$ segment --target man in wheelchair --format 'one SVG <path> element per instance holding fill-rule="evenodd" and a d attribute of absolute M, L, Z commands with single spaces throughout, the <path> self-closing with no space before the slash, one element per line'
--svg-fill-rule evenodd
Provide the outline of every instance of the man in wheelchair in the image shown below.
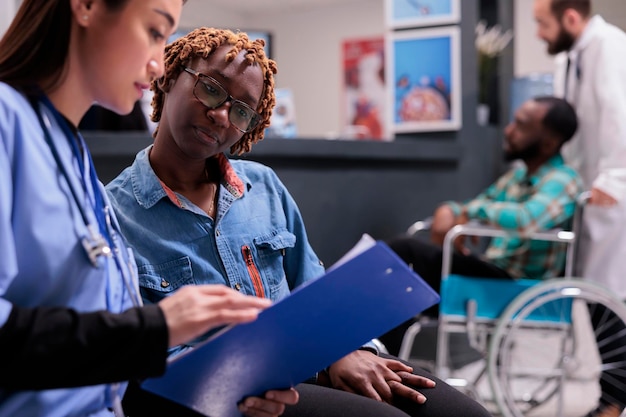
<path fill-rule="evenodd" d="M 439 290 L 441 279 L 442 257 L 442 247 L 444 236 L 453 226 L 473 220 L 510 231 L 518 232 L 512 237 L 493 238 L 483 256 L 471 254 L 461 237 L 456 240 L 451 272 L 462 275 L 501 278 L 515 278 L 524 277 L 545 279 L 562 275 L 566 250 L 564 244 L 524 239 L 524 235 L 539 231 L 557 228 L 568 228 L 576 207 L 576 200 L 583 188 L 577 172 L 565 164 L 560 153 L 561 146 L 571 138 L 577 129 L 577 119 L 574 109 L 564 100 L 553 97 L 537 97 L 523 103 L 516 112 L 514 120 L 505 128 L 504 155 L 507 161 L 519 160 L 523 164 L 516 164 L 483 192 L 471 200 L 463 202 L 448 201 L 439 206 L 432 217 L 430 243 L 411 236 L 398 236 L 388 241 L 389 246 L 435 289 Z M 436 315 L 436 309 L 431 309 L 423 314 Z"/>
<path fill-rule="evenodd" d="M 557 228 L 568 228 L 576 207 L 576 200 L 582 189 L 582 184 L 577 172 L 565 164 L 560 153 L 561 146 L 575 134 L 578 125 L 575 111 L 565 100 L 544 96 L 525 101 L 516 112 L 514 120 L 505 128 L 504 155 L 507 161 L 520 161 L 478 196 L 466 202 L 445 202 L 436 209 L 432 219 L 430 243 L 405 234 L 388 240 L 388 245 L 438 292 L 441 284 L 442 244 L 445 235 L 453 226 L 471 221 L 477 221 L 515 233 L 510 237 L 492 238 L 484 255 L 475 255 L 469 252 L 460 236 L 454 243 L 455 249 L 452 259 L 451 273 L 459 275 L 508 279 L 520 277 L 546 279 L 562 275 L 565 259 L 565 244 L 525 239 L 525 234 Z M 407 322 L 379 338 L 391 353 L 398 353 L 404 332 L 412 322 Z M 422 314 L 437 318 L 438 309 L 436 305 Z"/>
<path fill-rule="evenodd" d="M 430 242 L 406 235 L 388 240 L 388 245 L 435 289 L 440 291 L 442 276 L 443 240 L 447 232 L 457 225 L 475 221 L 509 232 L 506 236 L 492 238 L 484 255 L 471 254 L 460 237 L 455 240 L 451 263 L 445 263 L 451 273 L 464 276 L 502 279 L 527 278 L 540 280 L 563 276 L 567 246 L 562 243 L 527 239 L 533 233 L 557 229 L 568 229 L 582 189 L 581 180 L 573 169 L 564 164 L 560 151 L 563 144 L 572 138 L 578 127 L 576 114 L 571 106 L 563 100 L 552 97 L 540 97 L 524 102 L 517 111 L 513 122 L 506 127 L 504 149 L 507 161 L 519 160 L 522 164 L 516 165 L 478 196 L 465 202 L 446 202 L 437 208 L 432 218 Z M 598 378 L 600 393 L 597 405 L 586 417 L 611 417 L 620 415 L 623 410 L 626 374 L 624 367 L 626 356 L 624 341 L 625 317 L 621 300 L 605 298 L 601 303 L 581 291 L 581 300 L 586 301 L 590 320 L 601 363 L 587 376 L 592 380 Z M 398 354 L 405 331 L 414 322 L 410 321 L 379 337 L 391 354 Z M 438 317 L 438 308 L 431 308 L 423 314 L 432 317 Z M 565 375 L 574 370 L 565 366 Z"/>
<path fill-rule="evenodd" d="M 436 209 L 432 219 L 430 243 L 407 234 L 388 240 L 388 245 L 435 289 L 440 291 L 442 276 L 443 239 L 447 232 L 457 225 L 475 221 L 509 232 L 506 237 L 493 237 L 483 255 L 475 255 L 468 250 L 462 237 L 455 239 L 450 274 L 499 279 L 529 278 L 540 280 L 563 276 L 567 248 L 563 243 L 528 239 L 531 234 L 552 229 L 568 229 L 577 204 L 577 199 L 582 190 L 581 180 L 575 170 L 565 164 L 560 152 L 562 145 L 572 138 L 578 127 L 577 118 L 573 108 L 564 100 L 552 97 L 538 97 L 525 102 L 517 109 L 514 121 L 505 128 L 504 153 L 508 161 L 519 160 L 522 164 L 516 164 L 477 197 L 464 202 L 445 202 Z M 607 308 L 596 302 L 588 303 L 589 315 L 601 360 L 598 374 L 601 396 L 596 409 L 588 413 L 586 417 L 617 416 L 621 414 L 624 388 L 624 315 L 622 302 L 618 300 Z M 391 354 L 398 354 L 405 330 L 413 323 L 410 321 L 379 337 Z M 431 308 L 422 314 L 432 317 L 438 317 L 438 308 Z M 621 309 L 618 319 L 615 310 Z"/>

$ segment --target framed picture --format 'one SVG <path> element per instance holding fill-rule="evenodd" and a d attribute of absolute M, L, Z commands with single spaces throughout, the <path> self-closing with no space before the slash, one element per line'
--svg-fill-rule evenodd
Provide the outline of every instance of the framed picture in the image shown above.
<path fill-rule="evenodd" d="M 460 0 L 385 0 L 386 16 L 386 22 L 388 27 L 396 29 L 439 25 L 456 23 L 460 21 Z"/>
<path fill-rule="evenodd" d="M 460 42 L 460 32 L 457 26 L 392 32 L 387 35 L 386 42 L 387 59 L 385 69 L 389 108 L 387 112 L 391 134 L 412 132 L 458 130 L 461 126 L 461 119 Z"/>
<path fill-rule="evenodd" d="M 362 140 L 387 140 L 388 130 L 385 126 L 386 120 L 386 107 L 387 93 L 385 87 L 384 67 L 385 63 L 384 52 L 385 40 L 384 35 L 374 37 L 350 39 L 344 40 L 342 45 L 343 78 L 341 124 L 342 129 L 341 134 L 343 138 Z"/>

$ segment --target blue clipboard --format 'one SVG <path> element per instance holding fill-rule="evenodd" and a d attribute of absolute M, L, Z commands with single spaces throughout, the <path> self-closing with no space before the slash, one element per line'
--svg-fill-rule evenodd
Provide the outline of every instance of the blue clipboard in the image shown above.
<path fill-rule="evenodd" d="M 315 375 L 318 371 L 438 302 L 440 297 L 384 243 L 376 242 L 373 246 L 340 265 L 329 269 L 326 274 L 297 288 L 287 297 L 261 312 L 256 321 L 226 328 L 191 350 L 173 359 L 162 377 L 145 380 L 142 385 L 144 389 L 183 405 L 209 417 L 241 417 L 236 405 L 245 397 L 262 395 L 267 390 L 291 387 Z"/>

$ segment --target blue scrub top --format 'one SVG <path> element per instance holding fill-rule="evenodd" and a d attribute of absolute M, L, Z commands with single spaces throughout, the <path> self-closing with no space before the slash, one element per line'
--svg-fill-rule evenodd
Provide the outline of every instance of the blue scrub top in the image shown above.
<path fill-rule="evenodd" d="M 61 173 L 47 143 L 36 114 L 26 98 L 7 84 L 0 83 L 0 320 L 0 326 L 6 322 L 12 304 L 24 307 L 49 306 L 67 306 L 82 312 L 105 310 L 120 312 L 132 306 L 132 291 L 128 292 L 114 258 L 100 258 L 98 267 L 94 267 L 86 256 L 81 240 L 88 232 L 69 187 L 67 180 Z M 112 416 L 106 408 L 111 406 L 114 395 L 120 395 L 125 385 L 114 387 L 102 385 L 82 388 L 10 393 L 0 392 L 0 417 Z M 67 137 L 48 108 L 40 104 L 39 111 L 49 123 L 49 132 L 90 223 L 97 227 L 97 221 L 93 207 L 93 191 L 88 177 L 89 159 L 85 158 L 84 167 L 87 172 L 81 172 Z M 114 238 L 123 255 L 121 264 L 125 270 L 131 288 L 136 287 L 135 265 L 131 254 L 127 253 L 118 234 L 114 234 Z M 81 179 L 81 174 L 87 179 L 85 188 Z M 32 377 L 37 378 L 35 369 Z"/>

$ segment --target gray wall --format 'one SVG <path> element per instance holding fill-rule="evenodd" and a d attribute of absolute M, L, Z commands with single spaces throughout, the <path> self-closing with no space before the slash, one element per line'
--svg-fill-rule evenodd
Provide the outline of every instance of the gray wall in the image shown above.
<path fill-rule="evenodd" d="M 268 139 L 256 145 L 253 151 L 244 157 L 272 166 L 292 194 L 301 210 L 308 229 L 310 241 L 327 266 L 336 260 L 359 239 L 362 233 L 368 233 L 377 238 L 389 237 L 404 230 L 415 218 L 428 216 L 440 200 L 459 196 L 458 178 L 461 166 L 466 164 L 465 160 L 481 150 L 465 149 L 454 140 L 438 139 L 421 139 L 419 145 L 412 141 L 395 143 L 331 141 L 310 139 Z M 92 153 L 100 179 L 106 183 L 132 162 L 135 152 L 152 142 L 148 135 L 128 134 L 92 134 L 84 134 Z M 467 173 L 477 180 L 465 179 L 466 195 L 482 187 L 487 180 L 478 169 L 470 169 Z"/>

